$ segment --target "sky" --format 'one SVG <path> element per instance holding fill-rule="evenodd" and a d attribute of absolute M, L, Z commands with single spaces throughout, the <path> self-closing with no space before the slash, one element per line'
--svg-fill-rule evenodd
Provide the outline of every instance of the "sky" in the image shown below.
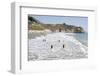
<path fill-rule="evenodd" d="M 51 16 L 37 15 L 32 15 L 32 17 L 33 17 L 40 21 L 41 22 L 45 23 L 46 24 L 60 24 L 65 23 L 70 25 L 81 26 L 84 30 L 88 32 L 88 17 L 74 16 Z"/>

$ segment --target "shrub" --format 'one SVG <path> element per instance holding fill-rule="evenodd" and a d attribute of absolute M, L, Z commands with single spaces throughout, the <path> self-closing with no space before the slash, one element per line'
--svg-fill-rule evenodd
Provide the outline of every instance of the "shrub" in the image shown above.
<path fill-rule="evenodd" d="M 32 24 L 31 29 L 34 30 L 44 30 L 44 27 L 42 25 L 38 24 Z"/>

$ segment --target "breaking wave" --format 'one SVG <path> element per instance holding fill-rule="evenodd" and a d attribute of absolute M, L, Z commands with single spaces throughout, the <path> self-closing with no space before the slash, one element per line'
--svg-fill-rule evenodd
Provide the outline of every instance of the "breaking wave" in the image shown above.
<path fill-rule="evenodd" d="M 53 34 L 48 34 L 44 36 L 37 37 L 33 39 L 29 39 L 29 51 L 28 49 L 29 54 L 28 56 L 28 60 L 47 60 L 62 59 L 70 59 L 83 58 L 87 58 L 88 53 L 87 52 L 88 49 L 86 45 L 83 44 L 78 40 L 73 35 L 64 33 L 51 33 Z"/>

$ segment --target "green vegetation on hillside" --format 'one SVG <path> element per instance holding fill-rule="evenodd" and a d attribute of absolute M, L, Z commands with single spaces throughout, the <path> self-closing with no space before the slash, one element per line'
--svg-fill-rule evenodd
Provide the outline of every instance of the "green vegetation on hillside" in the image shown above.
<path fill-rule="evenodd" d="M 29 16 L 28 19 L 28 30 L 36 30 L 40 31 L 43 30 L 48 29 L 53 32 L 57 31 L 61 32 L 64 31 L 70 33 L 74 33 L 72 32 L 77 33 L 83 33 L 84 31 L 85 30 L 81 27 L 76 26 L 74 25 L 70 25 L 65 23 L 59 24 L 46 24 L 42 23 L 38 20 L 33 17 Z"/>
<path fill-rule="evenodd" d="M 32 24 L 30 28 L 32 30 L 44 30 L 45 29 L 42 25 L 38 24 Z"/>

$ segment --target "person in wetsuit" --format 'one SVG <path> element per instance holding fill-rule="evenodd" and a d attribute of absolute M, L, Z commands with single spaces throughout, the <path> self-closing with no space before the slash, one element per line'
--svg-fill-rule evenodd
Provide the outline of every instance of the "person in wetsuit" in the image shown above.
<path fill-rule="evenodd" d="M 65 48 L 65 45 L 63 43 L 63 48 Z"/>
<path fill-rule="evenodd" d="M 53 47 L 53 45 L 51 45 L 51 50 Z"/>

